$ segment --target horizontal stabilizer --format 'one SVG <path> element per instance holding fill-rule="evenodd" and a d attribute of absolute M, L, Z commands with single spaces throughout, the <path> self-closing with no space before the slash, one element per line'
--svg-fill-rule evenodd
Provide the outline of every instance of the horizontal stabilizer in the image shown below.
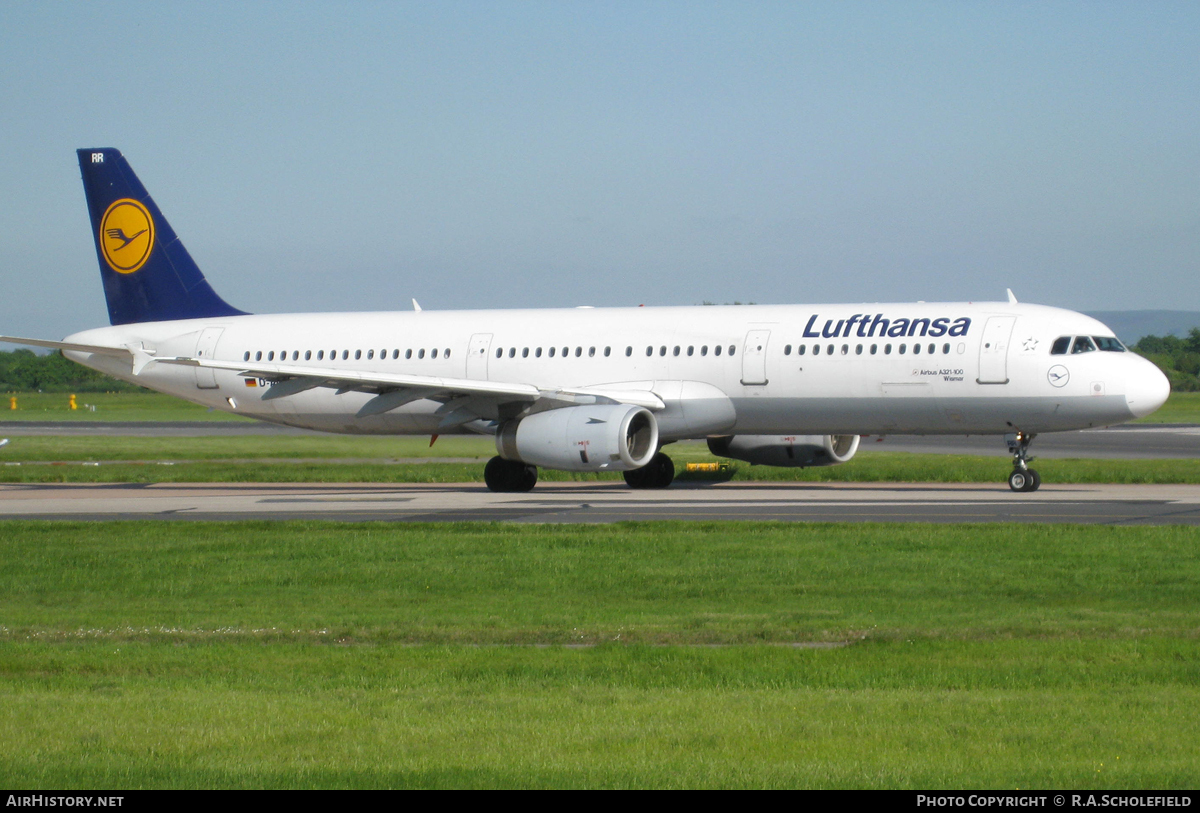
<path fill-rule="evenodd" d="M 23 345 L 106 355 L 123 356 L 132 352 L 128 347 L 103 346 L 8 336 L 0 335 L 0 342 Z"/>

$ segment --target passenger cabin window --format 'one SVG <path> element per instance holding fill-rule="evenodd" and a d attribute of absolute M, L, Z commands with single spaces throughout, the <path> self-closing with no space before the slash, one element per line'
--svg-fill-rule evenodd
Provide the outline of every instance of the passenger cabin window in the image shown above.
<path fill-rule="evenodd" d="M 805 355 L 806 351 L 806 345 L 798 345 L 797 348 L 797 355 Z"/>

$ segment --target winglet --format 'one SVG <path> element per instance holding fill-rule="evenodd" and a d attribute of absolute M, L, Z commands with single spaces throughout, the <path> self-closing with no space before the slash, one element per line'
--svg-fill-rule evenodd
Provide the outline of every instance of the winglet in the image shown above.
<path fill-rule="evenodd" d="M 1018 301 L 1010 287 L 1005 290 L 1007 291 L 1008 304 L 1018 304 Z"/>
<path fill-rule="evenodd" d="M 413 310 L 416 312 L 421 312 L 422 308 L 421 307 L 415 298 L 412 299 Z"/>

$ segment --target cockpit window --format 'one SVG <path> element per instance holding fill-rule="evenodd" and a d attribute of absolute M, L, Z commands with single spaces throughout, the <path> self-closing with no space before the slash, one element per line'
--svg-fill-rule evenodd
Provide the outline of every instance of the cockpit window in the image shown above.
<path fill-rule="evenodd" d="M 1096 347 L 1090 338 L 1086 336 L 1079 336 L 1075 338 L 1071 353 L 1076 354 L 1095 351 Z"/>
<path fill-rule="evenodd" d="M 1063 355 L 1067 353 L 1071 342 L 1071 336 L 1064 336 L 1056 339 L 1053 344 L 1050 353 L 1053 355 Z"/>
<path fill-rule="evenodd" d="M 1092 337 L 1100 351 L 1117 352 L 1125 352 L 1126 349 L 1122 343 L 1114 337 L 1103 337 L 1098 336 Z"/>

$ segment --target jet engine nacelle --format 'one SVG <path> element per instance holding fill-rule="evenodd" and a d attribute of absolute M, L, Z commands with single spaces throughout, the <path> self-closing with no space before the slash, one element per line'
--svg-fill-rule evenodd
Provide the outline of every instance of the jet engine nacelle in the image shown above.
<path fill-rule="evenodd" d="M 538 413 L 504 424 L 496 434 L 496 448 L 501 457 L 547 468 L 572 471 L 624 471 L 640 468 L 648 464 L 658 450 L 658 426 L 653 414 L 643 407 L 619 404 L 566 407 Z"/>
<path fill-rule="evenodd" d="M 805 435 L 787 436 L 765 435 L 743 435 L 709 438 L 708 445 L 712 454 L 756 464 L 783 467 L 803 467 L 836 465 L 850 461 L 859 447 L 860 435 Z"/>

